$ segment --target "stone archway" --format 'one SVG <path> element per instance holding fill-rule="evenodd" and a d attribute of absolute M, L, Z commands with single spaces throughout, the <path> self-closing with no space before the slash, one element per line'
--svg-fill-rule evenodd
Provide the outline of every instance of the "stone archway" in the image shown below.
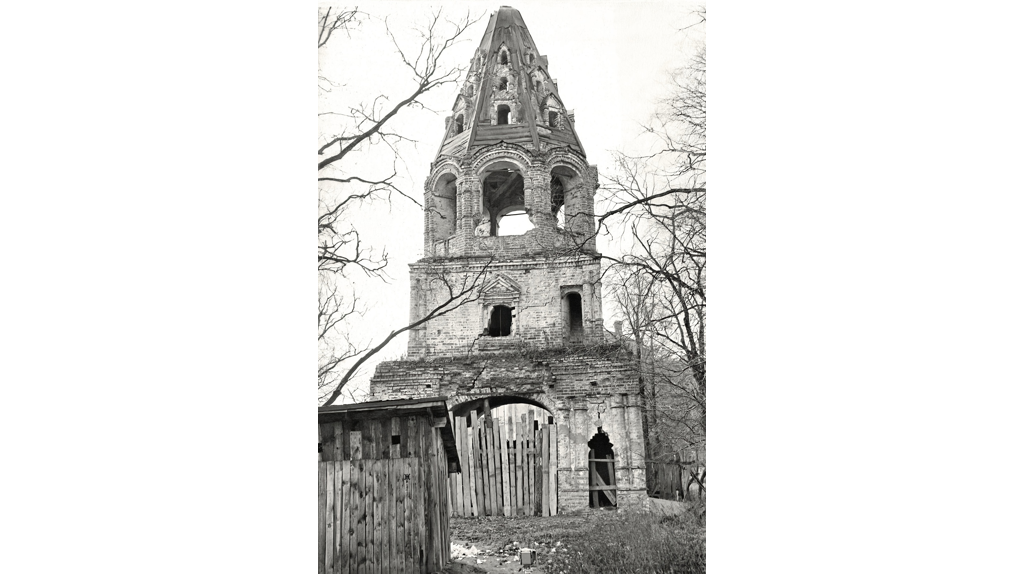
<path fill-rule="evenodd" d="M 450 481 L 453 514 L 464 516 L 549 516 L 557 513 L 557 436 L 554 412 L 538 400 L 515 395 L 466 397 L 450 406 L 459 457 L 464 470 Z"/>

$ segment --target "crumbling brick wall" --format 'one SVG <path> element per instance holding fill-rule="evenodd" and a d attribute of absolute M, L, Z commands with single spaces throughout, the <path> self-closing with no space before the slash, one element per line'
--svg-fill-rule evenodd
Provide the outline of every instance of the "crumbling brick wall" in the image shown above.
<path fill-rule="evenodd" d="M 588 443 L 599 429 L 607 433 L 615 451 L 615 473 L 620 506 L 627 507 L 646 492 L 645 456 L 636 371 L 629 355 L 613 347 L 589 347 L 581 349 L 565 349 L 531 353 L 510 353 L 481 356 L 414 361 L 395 361 L 380 363 L 371 382 L 370 390 L 374 400 L 446 396 L 453 412 L 461 405 L 484 398 L 513 397 L 539 403 L 549 411 L 556 425 L 557 444 L 558 510 L 564 512 L 587 508 L 589 501 L 589 482 Z"/>

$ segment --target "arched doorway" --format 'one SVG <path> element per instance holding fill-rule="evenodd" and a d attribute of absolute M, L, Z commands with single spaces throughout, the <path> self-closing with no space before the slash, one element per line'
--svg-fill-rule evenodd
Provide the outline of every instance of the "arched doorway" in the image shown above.
<path fill-rule="evenodd" d="M 557 513 L 557 437 L 553 415 L 546 406 L 535 400 L 514 396 L 479 397 L 454 405 L 451 409 L 457 448 L 464 471 L 450 480 L 452 513 L 461 516 L 519 516 L 528 515 L 549 516 Z"/>
<path fill-rule="evenodd" d="M 613 508 L 617 506 L 616 484 L 614 466 L 614 450 L 607 434 L 598 426 L 598 430 L 588 443 L 590 449 L 588 458 L 589 462 L 590 508 Z"/>

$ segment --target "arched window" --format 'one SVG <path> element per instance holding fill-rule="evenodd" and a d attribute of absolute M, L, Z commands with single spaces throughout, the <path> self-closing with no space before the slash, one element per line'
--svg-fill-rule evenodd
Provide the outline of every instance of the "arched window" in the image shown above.
<path fill-rule="evenodd" d="M 508 65 L 509 62 L 508 53 L 506 50 L 502 50 L 500 56 L 500 64 L 504 65 Z"/>
<path fill-rule="evenodd" d="M 456 119 L 456 129 L 455 133 L 458 134 L 464 132 L 464 119 L 461 113 Z"/>
<path fill-rule="evenodd" d="M 499 81 L 499 87 L 498 85 L 499 90 L 500 90 L 504 91 L 508 89 L 508 79 L 505 77 L 501 77 Z"/>
<path fill-rule="evenodd" d="M 488 335 L 492 337 L 510 336 L 512 323 L 512 308 L 504 305 L 496 305 L 492 308 L 488 326 Z"/>
<path fill-rule="evenodd" d="M 548 115 L 548 121 L 549 127 L 558 128 L 558 112 L 550 111 Z"/>
<path fill-rule="evenodd" d="M 497 125 L 504 125 L 509 123 L 509 119 L 510 109 L 508 105 L 499 105 L 497 109 Z"/>

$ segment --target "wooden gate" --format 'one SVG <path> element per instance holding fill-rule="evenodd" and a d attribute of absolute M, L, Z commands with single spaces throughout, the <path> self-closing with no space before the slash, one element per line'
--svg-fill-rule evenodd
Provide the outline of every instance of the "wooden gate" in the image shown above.
<path fill-rule="evenodd" d="M 535 420 L 533 411 L 521 415 L 518 422 L 510 416 L 503 421 L 495 419 L 488 415 L 480 416 L 475 411 L 466 416 L 454 416 L 456 441 L 463 473 L 451 475 L 451 513 L 460 516 L 517 516 L 526 515 L 549 516 L 557 514 L 557 457 L 555 424 L 543 424 Z"/>
<path fill-rule="evenodd" d="M 614 459 L 612 454 L 606 455 L 606 458 L 598 458 L 593 449 L 591 449 L 588 456 L 589 466 L 589 488 L 591 495 L 591 508 L 598 508 L 605 506 L 617 506 L 616 483 L 614 465 Z M 601 493 L 607 498 L 602 501 Z M 608 477 L 607 481 L 603 478 L 602 474 Z"/>
<path fill-rule="evenodd" d="M 396 459 L 328 461 L 319 463 L 320 480 L 319 505 L 319 572 L 324 574 L 359 573 L 418 573 L 430 571 L 431 553 L 437 541 L 426 540 L 427 536 L 423 472 L 429 472 L 418 458 L 396 458 Z"/>

